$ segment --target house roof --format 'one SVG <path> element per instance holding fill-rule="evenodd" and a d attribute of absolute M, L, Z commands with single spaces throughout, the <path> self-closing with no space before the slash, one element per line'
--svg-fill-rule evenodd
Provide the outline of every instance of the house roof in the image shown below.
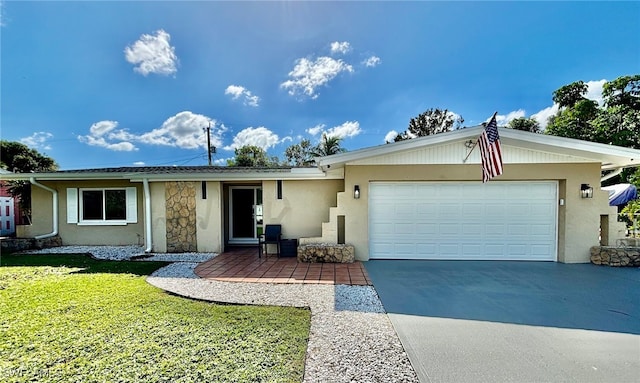
<path fill-rule="evenodd" d="M 530 151 L 540 152 L 551 155 L 555 158 L 563 157 L 572 159 L 578 162 L 595 162 L 600 163 L 603 170 L 630 167 L 640 166 L 640 150 L 562 137 L 534 133 L 506 128 L 499 128 L 500 140 L 503 147 L 512 147 Z M 361 164 L 375 157 L 387 156 L 414 151 L 459 143 L 461 149 L 464 153 L 470 150 L 461 145 L 467 144 L 470 139 L 472 145 L 485 127 L 479 126 L 465 128 L 445 133 L 406 140 L 323 157 L 316 158 L 316 162 L 321 169 L 337 169 L 349 164 Z M 464 154 L 450 161 L 449 163 L 463 164 Z M 504 163 L 510 163 L 510 158 L 503 154 Z"/>
<path fill-rule="evenodd" d="M 218 181 L 235 180 L 302 179 L 314 179 L 341 178 L 341 172 L 333 172 L 329 175 L 317 168 L 271 167 L 233 167 L 211 166 L 144 166 L 142 167 L 128 167 L 62 170 L 53 172 L 33 173 L 10 173 L 1 175 L 2 179 L 25 180 L 33 178 L 40 180 L 73 180 L 122 179 L 134 181 L 141 181 L 145 179 L 152 181 L 165 181 L 214 180 Z"/>

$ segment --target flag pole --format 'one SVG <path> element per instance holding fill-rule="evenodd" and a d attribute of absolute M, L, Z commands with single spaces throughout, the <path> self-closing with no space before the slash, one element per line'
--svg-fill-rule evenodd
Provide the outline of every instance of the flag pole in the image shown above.
<path fill-rule="evenodd" d="M 478 139 L 477 138 L 474 144 L 471 148 L 467 155 L 463 160 L 463 163 L 467 163 L 466 162 L 470 155 L 476 147 L 478 143 Z M 493 115 L 491 119 L 490 120 L 496 117 L 498 112 L 496 110 Z"/>
<path fill-rule="evenodd" d="M 463 163 L 467 163 L 466 162 L 470 155 L 473 151 L 477 145 L 478 144 L 478 140 L 476 140 L 474 144 L 471 148 L 467 155 L 463 160 Z"/>

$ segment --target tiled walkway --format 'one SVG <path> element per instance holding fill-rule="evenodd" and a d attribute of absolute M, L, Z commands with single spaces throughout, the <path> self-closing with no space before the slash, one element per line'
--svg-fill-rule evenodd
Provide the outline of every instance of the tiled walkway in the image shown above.
<path fill-rule="evenodd" d="M 195 273 L 202 278 L 220 281 L 235 282 L 278 283 L 333 284 L 360 285 L 372 285 L 363 264 L 357 261 L 350 264 L 316 263 L 306 263 L 298 262 L 296 258 L 278 258 L 274 255 L 258 258 L 257 248 L 244 248 L 226 252 L 198 265 L 195 269 Z"/>

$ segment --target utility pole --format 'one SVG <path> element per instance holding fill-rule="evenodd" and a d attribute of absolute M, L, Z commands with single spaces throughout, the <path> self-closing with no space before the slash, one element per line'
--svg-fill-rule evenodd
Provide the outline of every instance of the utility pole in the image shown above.
<path fill-rule="evenodd" d="M 206 127 L 207 138 L 207 142 L 208 162 L 208 166 L 212 166 L 212 150 L 210 141 L 210 137 L 211 123 L 209 122 L 207 129 Z"/>

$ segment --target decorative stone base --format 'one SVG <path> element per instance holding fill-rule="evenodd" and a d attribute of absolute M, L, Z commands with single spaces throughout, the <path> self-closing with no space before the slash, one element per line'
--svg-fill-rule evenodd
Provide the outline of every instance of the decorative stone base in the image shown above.
<path fill-rule="evenodd" d="M 598 265 L 606 265 L 618 267 L 640 267 L 640 247 L 617 247 L 595 246 L 590 249 L 591 257 L 591 263 Z"/>
<path fill-rule="evenodd" d="M 298 246 L 297 251 L 297 257 L 299 262 L 320 263 L 350 263 L 354 262 L 354 248 L 352 245 L 342 244 L 331 244 L 317 243 L 315 244 L 306 244 Z"/>
<path fill-rule="evenodd" d="M 43 239 L 23 238 L 6 238 L 1 240 L 0 243 L 2 253 L 9 252 L 17 252 L 26 250 L 47 248 L 56 247 L 62 246 L 62 242 L 60 236 L 56 236 Z"/>

